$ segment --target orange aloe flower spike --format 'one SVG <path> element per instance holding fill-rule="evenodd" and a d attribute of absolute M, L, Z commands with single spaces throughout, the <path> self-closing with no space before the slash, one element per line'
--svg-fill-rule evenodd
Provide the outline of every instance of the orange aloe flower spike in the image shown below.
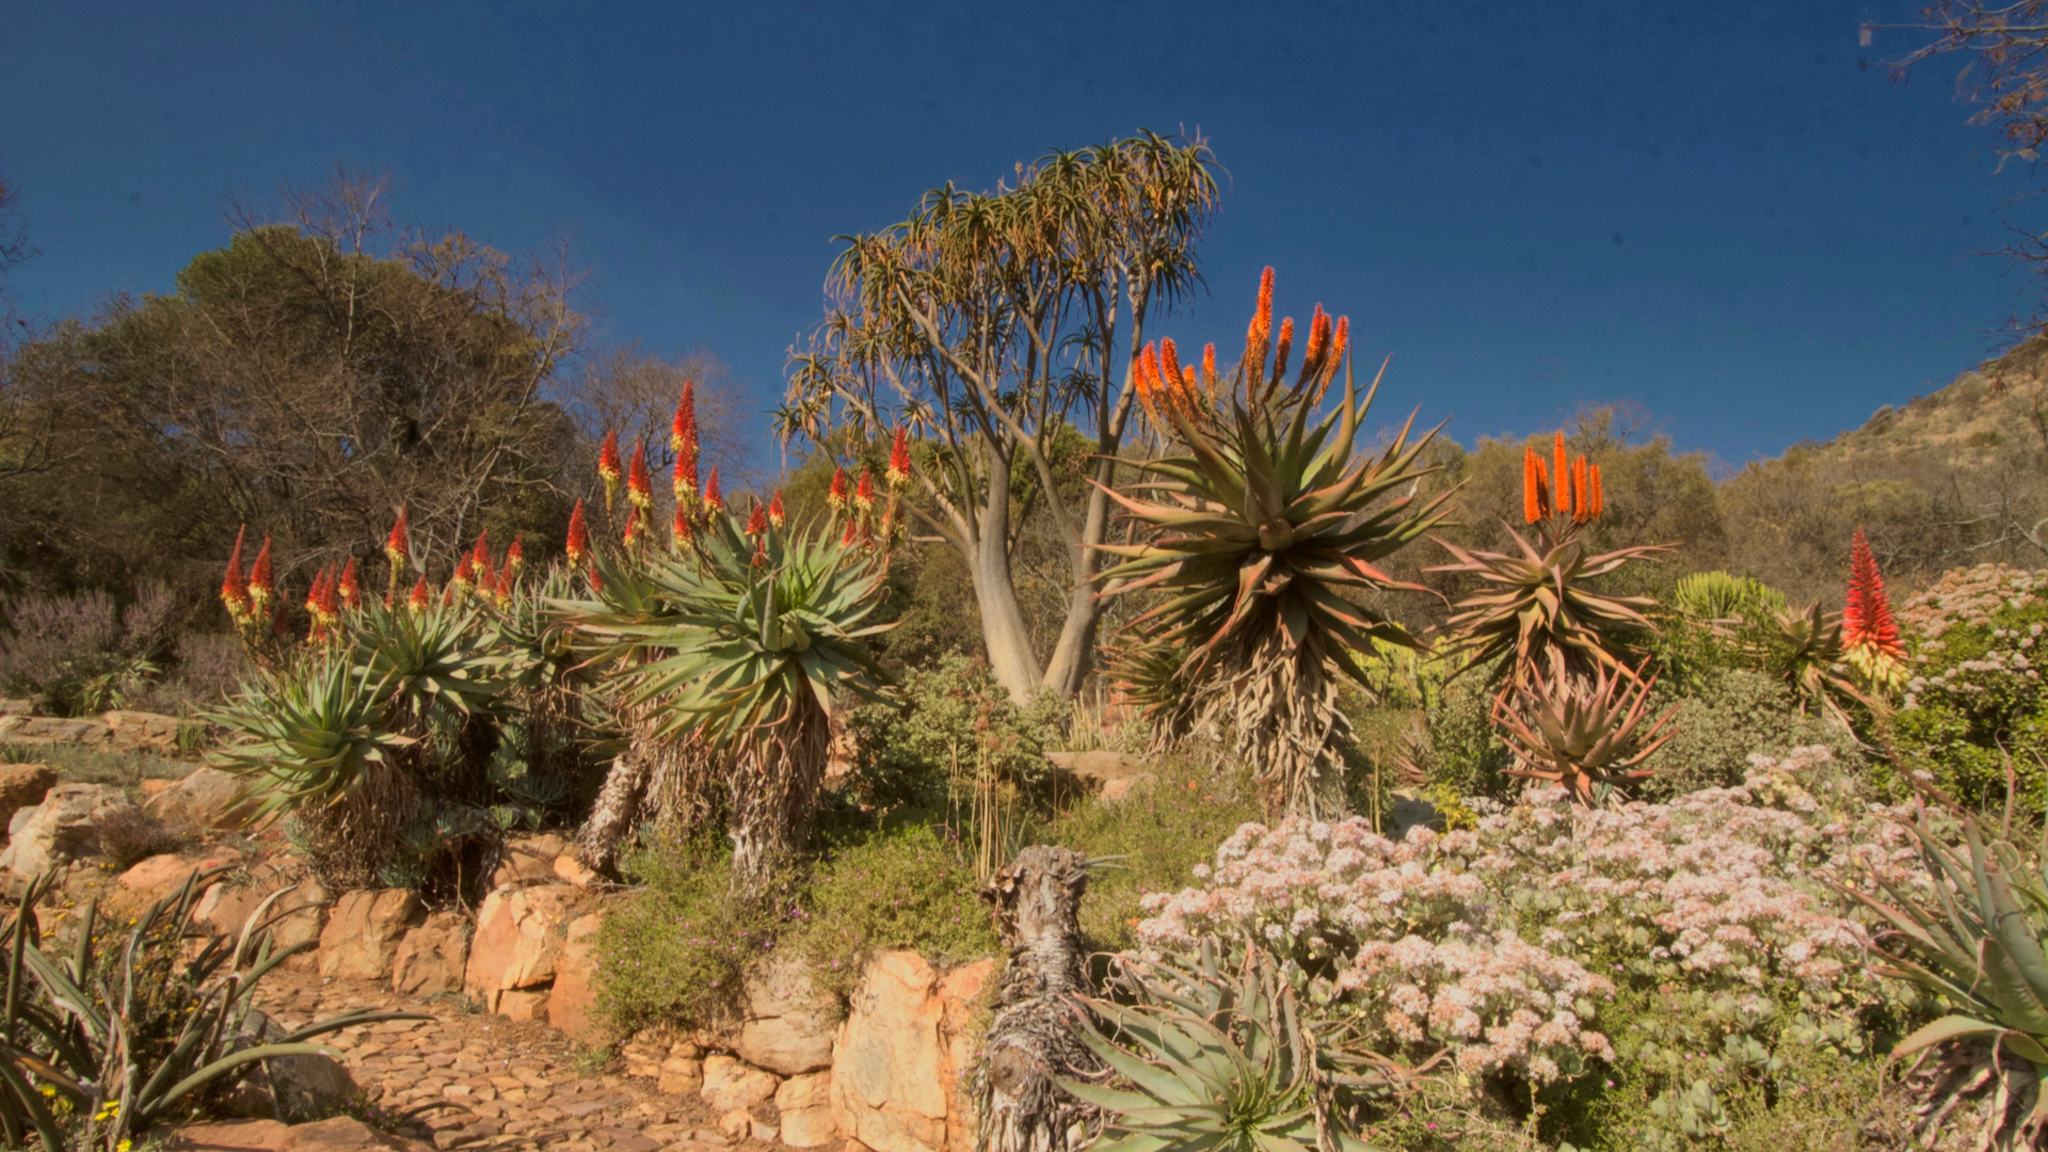
<path fill-rule="evenodd" d="M 1583 524 L 1591 519 L 1589 471 L 1588 462 L 1582 454 L 1574 459 L 1572 474 L 1573 500 L 1573 517 L 1575 522 Z"/>
<path fill-rule="evenodd" d="M 1211 342 L 1204 345 L 1201 366 L 1201 379 L 1204 392 L 1213 400 L 1218 390 L 1218 378 L 1216 368 L 1216 357 L 1215 344 Z"/>
<path fill-rule="evenodd" d="M 1268 265 L 1262 272 L 1254 313 L 1247 329 L 1243 368 L 1248 397 L 1264 380 L 1271 330 L 1274 272 Z"/>
<path fill-rule="evenodd" d="M 1553 469 L 1551 474 L 1555 479 L 1559 506 L 1563 505 L 1569 493 L 1569 456 L 1564 434 L 1560 429 L 1555 433 L 1553 445 Z M 1560 507 L 1555 510 L 1561 514 L 1569 511 L 1568 507 Z"/>
<path fill-rule="evenodd" d="M 1525 523 L 1534 524 L 1544 518 L 1543 498 L 1542 463 L 1533 448 L 1526 447 L 1523 465 L 1523 494 Z"/>
<path fill-rule="evenodd" d="M 248 583 L 242 571 L 242 556 L 246 531 L 246 524 L 238 528 L 236 540 L 227 563 L 220 589 L 220 597 L 232 616 L 246 608 L 248 601 Z"/>
<path fill-rule="evenodd" d="M 337 586 L 338 599 L 342 607 L 352 610 L 359 606 L 361 598 L 360 582 L 357 559 L 351 555 L 342 571 Z"/>
<path fill-rule="evenodd" d="M 1294 319 L 1290 316 L 1282 319 L 1276 346 L 1273 373 L 1276 378 L 1284 377 L 1290 357 L 1295 331 Z"/>
<path fill-rule="evenodd" d="M 1604 503 L 1601 466 L 1594 464 L 1590 466 L 1590 506 L 1591 516 L 1597 520 L 1604 512 Z"/>

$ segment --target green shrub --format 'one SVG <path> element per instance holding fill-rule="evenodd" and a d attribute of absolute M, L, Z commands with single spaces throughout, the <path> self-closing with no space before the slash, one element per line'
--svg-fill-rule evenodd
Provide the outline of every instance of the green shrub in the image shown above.
<path fill-rule="evenodd" d="M 1490 718 L 1494 696 L 1478 670 L 1448 682 L 1425 717 L 1425 725 L 1410 739 L 1408 760 L 1421 777 L 1423 796 L 1456 823 L 1468 798 L 1502 799 L 1514 793 L 1520 785 L 1506 774 L 1513 757 L 1498 736 Z"/>
<path fill-rule="evenodd" d="M 596 942 L 599 1012 L 620 1035 L 659 1023 L 689 1026 L 713 1021 L 735 1004 L 745 966 L 768 949 L 786 920 L 787 894 L 766 900 L 736 900 L 732 893 L 730 855 L 723 847 L 703 840 L 646 847 L 628 855 L 621 868 L 627 878 L 642 888 L 607 912 Z"/>
<path fill-rule="evenodd" d="M 1749 769 L 1752 754 L 1780 756 L 1794 748 L 1813 745 L 1827 746 L 1840 761 L 1853 762 L 1857 757 L 1856 739 L 1838 723 L 1798 711 L 1794 697 L 1782 683 L 1757 671 L 1729 671 L 1706 684 L 1697 695 L 1675 700 L 1660 688 L 1658 710 L 1675 702 L 1671 739 L 1644 763 L 1652 774 L 1637 789 L 1644 798 L 1666 798 L 1708 787 L 1728 787 L 1741 783 Z"/>
<path fill-rule="evenodd" d="M 998 778 L 1014 789 L 1036 794 L 1050 778 L 1045 752 L 1063 720 L 1058 702 L 1050 699 L 1020 709 L 996 681 L 984 661 L 949 653 L 934 666 L 904 673 L 899 701 L 863 705 L 848 721 L 856 743 L 855 770 L 849 786 L 856 803 L 883 813 L 900 808 L 942 808 L 961 773 L 971 777 L 985 754 Z"/>
<path fill-rule="evenodd" d="M 989 915 L 978 895 L 979 886 L 960 846 L 927 824 L 892 825 L 829 848 L 812 876 L 805 903 L 804 923 L 792 942 L 827 986 L 842 993 L 850 990 L 867 956 L 877 950 L 911 948 L 936 961 L 953 962 L 992 954 L 998 946 Z"/>
<path fill-rule="evenodd" d="M 1036 833 L 1035 840 L 1070 847 L 1106 864 L 1093 870 L 1081 909 L 1082 928 L 1091 948 L 1110 951 L 1131 946 L 1143 896 L 1150 892 L 1177 891 L 1190 882 L 1193 867 L 1209 860 L 1218 844 L 1243 824 L 1261 818 L 1257 793 L 1249 772 L 1216 772 L 1185 756 L 1159 761 L 1152 774 L 1117 801 L 1090 798 Z"/>

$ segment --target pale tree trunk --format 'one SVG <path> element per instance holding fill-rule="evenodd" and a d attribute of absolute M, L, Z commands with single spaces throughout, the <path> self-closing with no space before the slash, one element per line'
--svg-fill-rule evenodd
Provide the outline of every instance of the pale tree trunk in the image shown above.
<path fill-rule="evenodd" d="M 1098 1127 L 1095 1111 L 1069 1094 L 1058 1084 L 1061 1077 L 1092 1077 L 1099 1064 L 1079 1039 L 1078 998 L 1089 991 L 1077 912 L 1086 884 L 1085 860 L 1079 853 L 1060 847 L 1034 846 L 1023 849 L 1010 866 L 997 873 L 982 894 L 991 904 L 1009 957 L 995 994 L 995 1011 L 971 1075 L 978 1107 L 976 1152 L 1073 1152 L 1089 1143 Z"/>
<path fill-rule="evenodd" d="M 1042 671 L 1018 602 L 1009 553 L 1010 506 L 1010 466 L 1000 458 L 990 465 L 979 516 L 954 541 L 967 565 L 973 585 L 992 674 L 1017 704 L 1025 704 L 1039 690 Z"/>
<path fill-rule="evenodd" d="M 1101 554 L 1097 549 L 1105 537 L 1108 521 L 1108 496 L 1098 488 L 1089 493 L 1079 542 L 1070 548 L 1069 564 L 1071 577 L 1067 614 L 1042 679 L 1042 688 L 1065 700 L 1075 697 L 1089 669 L 1102 608 L 1096 579 L 1100 569 Z M 1113 464 L 1106 460 L 1097 465 L 1096 480 L 1106 486 L 1113 477 Z"/>

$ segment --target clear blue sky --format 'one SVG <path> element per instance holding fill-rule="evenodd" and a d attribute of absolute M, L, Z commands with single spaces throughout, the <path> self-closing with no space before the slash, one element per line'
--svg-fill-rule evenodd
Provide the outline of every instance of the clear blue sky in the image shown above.
<path fill-rule="evenodd" d="M 520 250 L 572 235 L 602 336 L 662 354 L 710 350 L 763 412 L 778 397 L 784 349 L 818 317 L 831 236 L 900 219 L 923 189 L 949 179 L 986 188 L 1019 161 L 1146 127 L 1200 129 L 1228 171 L 1224 204 L 1201 254 L 1210 293 L 1171 329 L 1194 338 L 1240 332 L 1260 265 L 1278 267 L 1281 309 L 1304 314 L 1317 299 L 1353 316 L 1357 350 L 1395 356 L 1386 398 L 1453 421 L 1459 439 L 1549 426 L 1585 401 L 1638 400 L 1679 443 L 1736 462 L 1859 423 L 1877 406 L 1932 389 L 1981 358 L 2029 285 L 1995 256 L 2026 179 L 1995 175 L 1989 130 L 1968 125 L 1946 66 L 1894 84 L 1883 63 L 1913 46 L 1904 33 L 1858 47 L 1858 24 L 1909 17 L 1911 4 L 1376 3 L 1297 5 L 1040 3 L 980 4 L 63 4 L 9 0 L 0 19 L 8 45 L 0 80 L 0 161 L 41 255 L 15 274 L 19 307 L 43 319 L 89 310 L 112 291 L 164 291 L 191 255 L 225 240 L 224 204 L 322 180 L 337 163 L 390 174 L 400 216 Z"/>

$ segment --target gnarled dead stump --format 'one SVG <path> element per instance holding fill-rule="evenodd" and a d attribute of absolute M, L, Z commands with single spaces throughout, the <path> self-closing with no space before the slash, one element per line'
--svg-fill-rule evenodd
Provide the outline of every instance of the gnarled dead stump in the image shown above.
<path fill-rule="evenodd" d="M 1078 1038 L 1077 998 L 1089 991 L 1077 913 L 1086 883 L 1085 858 L 1070 849 L 1034 845 L 1022 850 L 1010 866 L 997 873 L 982 894 L 992 905 L 1009 958 L 996 990 L 994 1013 L 972 1075 L 978 1108 L 976 1152 L 1072 1152 L 1089 1142 L 1095 1132 L 1095 1112 L 1060 1088 L 1058 1078 L 1090 1076 L 1099 1064 Z"/>

